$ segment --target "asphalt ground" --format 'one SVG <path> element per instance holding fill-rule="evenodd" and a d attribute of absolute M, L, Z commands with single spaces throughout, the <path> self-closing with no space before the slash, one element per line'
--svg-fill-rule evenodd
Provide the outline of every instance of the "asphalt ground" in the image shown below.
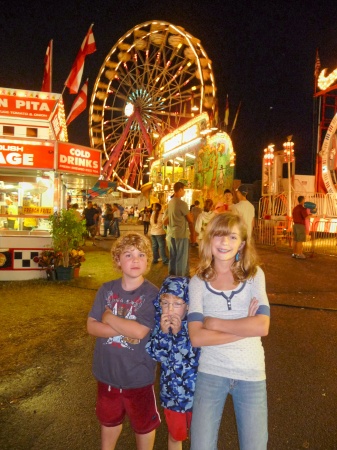
<path fill-rule="evenodd" d="M 269 335 L 263 339 L 266 361 L 269 421 L 269 450 L 337 450 L 337 300 L 336 287 L 337 261 L 335 257 L 317 256 L 303 260 L 291 259 L 291 249 L 279 252 L 273 248 L 257 247 L 262 267 L 266 274 L 267 290 L 271 306 L 271 325 Z M 0 448 L 4 450 L 92 450 L 100 448 L 99 428 L 94 412 L 96 385 L 91 373 L 93 341 L 89 336 L 75 342 L 77 351 L 64 360 L 62 375 L 45 386 L 43 390 L 32 394 L 17 404 L 13 404 L 10 413 L 0 415 Z M 219 449 L 239 449 L 238 444 L 232 403 L 230 397 L 226 404 L 219 435 Z M 118 450 L 135 449 L 135 440 L 127 422 L 117 445 Z M 167 267 L 159 262 L 147 277 L 158 286 L 167 274 Z M 158 429 L 155 446 L 156 450 L 165 450 L 167 435 L 165 424 Z M 97 247 L 87 247 L 86 251 L 110 251 L 111 239 L 99 240 Z M 50 406 L 44 416 L 45 426 L 41 426 L 37 417 L 40 405 L 44 402 Z M 191 267 L 198 262 L 198 249 L 190 248 Z M 142 232 L 141 226 L 121 225 L 122 233 L 132 229 Z M 188 449 L 189 443 L 185 442 L 183 448 Z"/>

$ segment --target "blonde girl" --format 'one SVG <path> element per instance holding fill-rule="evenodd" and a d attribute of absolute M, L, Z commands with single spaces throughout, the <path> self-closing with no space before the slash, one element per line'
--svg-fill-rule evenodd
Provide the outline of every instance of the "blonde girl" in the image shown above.
<path fill-rule="evenodd" d="M 269 330 L 270 310 L 266 293 L 264 273 L 258 265 L 255 252 L 247 237 L 247 229 L 241 217 L 232 213 L 223 213 L 214 217 L 207 226 L 200 247 L 200 262 L 195 274 L 190 283 L 190 305 L 188 317 L 188 325 L 190 337 L 193 346 L 202 348 L 195 392 L 191 433 L 191 450 L 214 450 L 218 448 L 218 433 L 225 403 L 228 394 L 232 395 L 241 450 L 266 450 L 268 440 L 266 383 L 264 353 L 260 336 L 266 336 Z"/>

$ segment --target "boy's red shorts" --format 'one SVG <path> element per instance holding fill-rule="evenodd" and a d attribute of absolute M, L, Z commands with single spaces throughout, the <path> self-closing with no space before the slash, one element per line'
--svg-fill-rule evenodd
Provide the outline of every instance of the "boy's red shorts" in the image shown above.
<path fill-rule="evenodd" d="M 149 385 L 141 388 L 131 389 L 117 389 L 98 381 L 98 391 L 96 407 L 96 414 L 101 424 L 107 427 L 114 427 L 122 424 L 126 415 L 128 416 L 132 427 L 135 433 L 140 434 L 146 434 L 157 428 L 160 424 L 160 417 L 157 408 L 153 385 Z"/>
<path fill-rule="evenodd" d="M 164 411 L 165 417 L 169 432 L 173 438 L 177 441 L 183 441 L 188 438 L 192 417 L 192 412 L 186 412 L 182 413 L 170 410 L 165 408 Z"/>

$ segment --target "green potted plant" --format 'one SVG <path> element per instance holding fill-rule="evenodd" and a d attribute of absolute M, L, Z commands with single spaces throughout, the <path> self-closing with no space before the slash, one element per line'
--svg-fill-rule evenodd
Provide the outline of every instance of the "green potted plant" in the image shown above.
<path fill-rule="evenodd" d="M 49 217 L 50 230 L 52 241 L 52 246 L 56 256 L 57 256 L 56 261 L 55 268 L 58 278 L 64 279 L 60 272 L 69 272 L 68 279 L 71 278 L 72 268 L 70 264 L 70 253 L 72 249 L 76 249 L 81 241 L 82 237 L 85 232 L 85 221 L 78 221 L 78 220 L 72 209 L 69 210 L 63 209 L 61 211 L 55 213 Z M 68 268 L 65 271 L 60 268 Z"/>

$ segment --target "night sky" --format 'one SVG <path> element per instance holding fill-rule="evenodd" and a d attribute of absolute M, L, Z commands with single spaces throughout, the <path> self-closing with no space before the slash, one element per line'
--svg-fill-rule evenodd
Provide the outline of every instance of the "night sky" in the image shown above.
<path fill-rule="evenodd" d="M 61 92 L 77 53 L 92 22 L 97 51 L 86 58 L 82 83 L 89 76 L 89 95 L 104 59 L 119 38 L 135 26 L 149 20 L 163 20 L 182 27 L 200 40 L 212 63 L 218 95 L 219 115 L 223 121 L 226 94 L 228 94 L 230 107 L 229 129 L 232 125 L 240 100 L 242 104 L 235 130 L 231 133 L 237 160 L 235 177 L 248 184 L 261 178 L 261 165 L 263 150 L 269 143 L 275 143 L 275 149 L 282 149 L 282 144 L 288 135 L 294 135 L 297 174 L 314 174 L 312 127 L 315 52 L 318 47 L 322 67 L 331 71 L 337 67 L 337 29 L 335 15 L 337 5 L 335 1 L 315 2 L 311 0 L 273 1 L 232 1 L 218 0 L 202 1 L 124 0 L 102 1 L 98 0 L 64 1 L 17 0 L 13 2 L 7 1 L 1 9 L 0 72 L 0 86 L 4 87 L 37 90 L 41 88 L 46 48 L 50 39 L 54 39 L 53 68 L 53 92 Z M 69 140 L 74 143 L 89 145 L 88 128 L 88 111 L 69 125 Z M 75 96 L 67 92 L 64 96 L 66 108 L 68 113 Z"/>

